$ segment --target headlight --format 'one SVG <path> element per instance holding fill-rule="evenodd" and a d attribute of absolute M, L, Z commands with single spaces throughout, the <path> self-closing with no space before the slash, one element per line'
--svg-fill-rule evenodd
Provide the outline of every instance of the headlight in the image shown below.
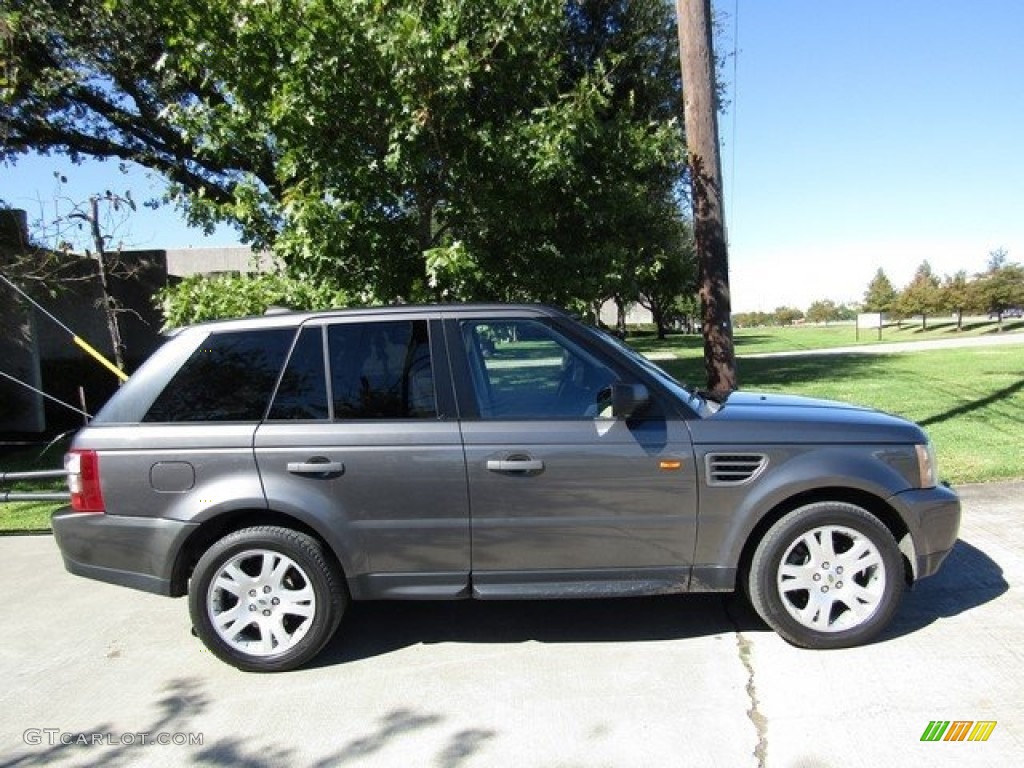
<path fill-rule="evenodd" d="M 915 445 L 917 459 L 920 488 L 932 488 L 936 486 L 938 482 L 936 460 L 934 447 L 930 441 L 926 444 L 919 444 Z"/>

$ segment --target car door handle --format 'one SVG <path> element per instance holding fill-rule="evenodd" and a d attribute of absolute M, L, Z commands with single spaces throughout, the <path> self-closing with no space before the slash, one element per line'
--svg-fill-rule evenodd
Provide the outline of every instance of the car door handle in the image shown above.
<path fill-rule="evenodd" d="M 542 460 L 522 459 L 508 459 L 504 460 L 488 460 L 486 463 L 487 470 L 497 472 L 539 472 L 544 470 L 544 464 Z"/>
<path fill-rule="evenodd" d="M 340 462 L 334 462 L 323 458 L 317 457 L 305 462 L 289 462 L 287 465 L 287 471 L 292 474 L 309 475 L 324 477 L 336 476 L 344 473 L 344 464 Z"/>

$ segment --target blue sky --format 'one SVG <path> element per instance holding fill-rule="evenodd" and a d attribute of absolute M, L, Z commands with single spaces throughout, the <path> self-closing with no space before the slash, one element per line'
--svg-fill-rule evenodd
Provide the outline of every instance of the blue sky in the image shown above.
<path fill-rule="evenodd" d="M 804 308 L 814 299 L 859 300 L 878 266 L 900 287 L 925 258 L 939 274 L 983 270 L 991 250 L 1005 247 L 1012 261 L 1024 261 L 1024 2 L 1004 0 L 964 3 L 951 0 L 860 0 L 851 3 L 826 0 L 738 0 L 718 4 L 737 27 L 738 56 L 732 108 L 721 120 L 733 304 L 735 309 L 771 309 L 783 303 Z"/>
<path fill-rule="evenodd" d="M 905 284 L 925 258 L 939 274 L 982 271 L 991 250 L 1005 247 L 1011 261 L 1024 261 L 1024 3 L 1014 0 L 963 3 L 952 0 L 724 0 L 715 4 L 731 31 L 725 42 L 738 53 L 725 67 L 732 106 L 720 121 L 734 310 L 771 309 L 784 304 L 805 309 L 812 300 L 859 301 L 876 268 L 883 267 L 897 286 Z M 55 169 L 68 175 L 62 191 L 75 200 L 98 190 L 131 191 L 137 201 L 158 196 L 163 183 L 140 169 L 123 176 L 114 162 L 77 167 L 60 158 L 25 158 L 14 168 L 0 168 L 0 198 L 29 210 L 33 219 L 55 195 Z M 234 232 L 226 227 L 210 238 L 185 226 L 173 209 L 140 209 L 118 233 L 131 248 L 234 244 Z"/>

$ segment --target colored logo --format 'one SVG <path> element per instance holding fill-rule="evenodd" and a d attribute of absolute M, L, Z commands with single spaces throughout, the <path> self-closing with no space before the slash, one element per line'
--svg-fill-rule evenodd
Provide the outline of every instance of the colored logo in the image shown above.
<path fill-rule="evenodd" d="M 988 741 L 998 721 L 930 721 L 921 737 L 920 741 Z"/>

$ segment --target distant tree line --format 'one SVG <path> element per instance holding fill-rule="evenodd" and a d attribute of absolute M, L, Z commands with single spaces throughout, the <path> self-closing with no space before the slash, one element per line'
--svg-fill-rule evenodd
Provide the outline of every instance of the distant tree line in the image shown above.
<path fill-rule="evenodd" d="M 761 311 L 737 313 L 733 317 L 735 327 L 780 326 L 787 326 L 804 322 L 826 324 L 832 322 L 853 321 L 856 317 L 859 308 L 855 305 L 838 304 L 830 299 L 814 301 L 805 311 L 789 306 L 781 306 L 770 312 Z"/>
<path fill-rule="evenodd" d="M 959 330 L 965 314 L 987 314 L 1001 323 L 1006 315 L 1024 308 L 1024 266 L 1009 262 L 1004 248 L 990 252 L 986 270 L 969 277 L 965 270 L 941 278 L 935 274 L 927 261 L 922 262 L 909 283 L 898 292 L 880 267 L 869 284 L 863 301 L 863 311 L 884 313 L 891 320 L 900 321 L 915 317 L 921 317 L 922 328 L 927 328 L 928 318 L 943 314 L 955 315 Z"/>
<path fill-rule="evenodd" d="M 990 253 L 986 271 L 970 276 L 963 269 L 953 275 L 937 276 L 927 261 L 922 262 L 909 283 L 900 290 L 896 289 L 882 268 L 878 269 L 868 286 L 861 304 L 839 304 L 829 299 L 814 301 L 806 311 L 783 305 L 770 312 L 744 312 L 733 315 L 735 327 L 786 326 L 803 322 L 819 324 L 854 320 L 859 312 L 883 313 L 890 321 L 900 322 L 917 317 L 921 318 L 922 328 L 927 328 L 928 319 L 940 315 L 954 315 L 960 330 L 965 314 L 985 314 L 1001 322 L 1009 314 L 1017 314 L 1024 306 L 1024 266 L 1008 261 L 1007 251 L 1000 249 Z"/>

